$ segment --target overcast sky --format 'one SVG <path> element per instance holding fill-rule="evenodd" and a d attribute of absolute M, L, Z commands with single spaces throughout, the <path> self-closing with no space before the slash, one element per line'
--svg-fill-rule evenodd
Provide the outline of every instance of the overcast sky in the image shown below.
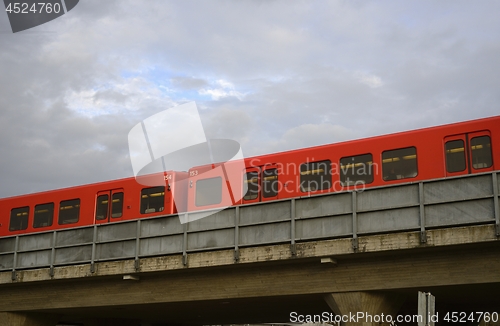
<path fill-rule="evenodd" d="M 500 1 L 250 1 L 82 0 L 73 10 L 58 19 L 13 35 L 5 11 L 0 13 L 0 197 L 4 197 L 124 177 L 133 175 L 126 136 L 133 126 L 153 114 L 189 101 L 196 101 L 208 138 L 228 138 L 240 141 L 245 156 L 250 156 L 496 115 L 500 114 Z"/>

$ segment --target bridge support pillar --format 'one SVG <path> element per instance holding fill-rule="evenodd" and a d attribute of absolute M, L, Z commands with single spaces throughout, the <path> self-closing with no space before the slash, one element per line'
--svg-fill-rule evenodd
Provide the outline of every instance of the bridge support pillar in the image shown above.
<path fill-rule="evenodd" d="M 342 317 L 342 321 L 341 325 L 350 326 L 383 326 L 390 325 L 390 322 L 399 310 L 404 302 L 404 298 L 400 294 L 380 292 L 345 292 L 341 293 L 333 293 L 325 295 L 325 300 L 329 307 L 337 316 Z"/>
<path fill-rule="evenodd" d="M 0 312 L 0 325 L 11 326 L 55 326 L 59 320 L 59 315 L 36 313 L 18 313 L 4 312 Z"/>

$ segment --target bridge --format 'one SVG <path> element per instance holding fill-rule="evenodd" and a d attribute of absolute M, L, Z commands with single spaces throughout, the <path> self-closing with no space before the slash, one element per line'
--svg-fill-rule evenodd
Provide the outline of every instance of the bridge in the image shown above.
<path fill-rule="evenodd" d="M 81 325 L 87 326 L 116 325 L 124 326 L 185 324 L 288 323 L 294 318 L 299 322 L 325 314 L 342 316 L 360 312 L 374 316 L 389 315 L 408 317 L 417 314 L 417 291 L 429 291 L 436 296 L 439 325 L 446 325 L 444 318 L 449 311 L 467 314 L 486 311 L 491 317 L 500 312 L 500 217 L 498 172 L 366 189 L 361 192 L 332 193 L 229 208 L 196 221 L 196 212 L 182 217 L 195 221 L 182 225 L 176 215 L 4 238 L 0 239 L 0 325 L 27 326 Z M 345 325 L 380 325 L 372 320 L 346 321 Z M 477 325 L 478 321 L 467 320 L 459 325 Z M 483 319 L 480 325 L 499 325 Z M 416 325 L 402 321 L 398 325 Z"/>

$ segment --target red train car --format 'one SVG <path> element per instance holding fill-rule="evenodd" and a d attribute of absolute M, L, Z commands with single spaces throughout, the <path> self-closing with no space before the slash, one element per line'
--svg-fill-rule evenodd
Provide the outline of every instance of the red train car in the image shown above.
<path fill-rule="evenodd" d="M 496 170 L 500 170 L 500 116 L 488 118 L 398 133 L 387 135 L 260 156 L 245 159 L 245 171 L 232 170 L 232 161 L 224 164 L 194 167 L 190 171 L 190 187 L 188 191 L 188 211 L 192 211 L 274 200 L 347 190 L 380 186 Z"/>
<path fill-rule="evenodd" d="M 38 232 L 128 220 L 161 215 L 174 214 L 180 211 L 185 211 L 187 203 L 180 200 L 173 201 L 175 192 L 185 193 L 187 172 L 169 172 L 143 177 L 142 181 L 148 184 L 148 179 L 163 180 L 165 185 L 148 187 L 138 183 L 135 178 L 129 178 L 31 194 L 2 199 L 0 199 L 0 236 Z M 186 196 L 177 196 L 182 199 Z"/>
<path fill-rule="evenodd" d="M 191 168 L 188 172 L 168 172 L 151 176 L 165 181 L 161 186 L 145 186 L 130 178 L 8 198 L 0 199 L 0 236 L 37 232 L 164 215 L 187 211 L 194 211 L 318 194 L 433 179 L 468 174 L 500 170 L 500 116 L 411 131 L 254 157 L 244 159 L 245 169 L 241 169 L 241 162 L 230 161 Z"/>

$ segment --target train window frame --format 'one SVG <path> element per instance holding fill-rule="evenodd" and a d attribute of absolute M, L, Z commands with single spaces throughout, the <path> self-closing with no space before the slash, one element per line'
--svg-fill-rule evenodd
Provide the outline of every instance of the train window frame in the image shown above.
<path fill-rule="evenodd" d="M 55 206 L 54 202 L 49 202 L 51 203 L 46 203 L 35 205 L 34 210 L 33 224 L 33 228 L 39 228 L 52 226 L 54 217 Z M 47 212 L 41 210 L 47 210 L 48 212 L 47 218 L 46 219 L 43 215 L 41 218 L 40 214 L 45 213 Z M 44 223 L 45 219 L 48 222 Z M 48 206 L 49 207 L 44 207 L 44 206 Z"/>
<path fill-rule="evenodd" d="M 262 172 L 262 194 L 264 198 L 269 198 L 278 196 L 279 186 L 278 168 L 268 168 L 268 169 L 264 169 Z M 269 171 L 273 171 L 272 174 L 268 174 L 271 172 Z"/>
<path fill-rule="evenodd" d="M 118 192 L 116 192 L 112 193 L 111 200 L 111 218 L 119 218 L 123 216 L 124 193 L 123 191 L 122 191 Z M 115 198 L 116 195 L 121 195 L 121 198 Z M 114 205 L 118 203 L 120 203 L 120 205 Z"/>
<path fill-rule="evenodd" d="M 391 181 L 414 178 L 418 176 L 418 159 L 417 148 L 414 146 L 409 146 L 409 147 L 387 150 L 382 152 L 382 179 L 387 182 Z M 414 164 L 403 166 L 399 163 L 395 165 L 388 166 L 389 163 L 404 162 L 409 162 L 414 159 Z M 396 173 L 395 168 L 402 172 L 404 168 L 405 169 L 410 170 L 406 173 Z M 411 150 L 415 151 L 413 153 L 403 152 L 406 151 L 410 151 Z M 409 167 L 412 168 L 414 167 L 414 169 L 409 169 Z"/>
<path fill-rule="evenodd" d="M 356 185 L 360 180 L 364 184 L 369 184 L 373 183 L 374 179 L 373 172 L 373 154 L 371 153 L 362 154 L 342 157 L 339 161 L 339 169 L 340 181 L 342 186 L 351 186 Z M 367 170 L 366 165 L 368 165 L 368 174 L 363 175 L 364 178 L 360 178 L 360 174 L 355 174 L 355 168 L 357 172 L 361 169 L 360 165 L 363 165 L 363 170 L 366 171 Z M 347 172 L 352 168 L 352 173 L 348 175 Z M 359 177 L 350 179 L 354 175 Z M 366 178 L 367 175 L 370 178 Z M 347 182 L 345 181 L 347 176 Z M 346 166 L 347 168 L 342 167 Z"/>
<path fill-rule="evenodd" d="M 244 176 L 243 185 L 247 184 L 247 190 L 243 197 L 243 199 L 248 201 L 257 199 L 259 194 L 259 171 L 247 171 L 249 172 L 245 172 Z M 250 175 L 255 175 L 253 176 L 248 176 Z"/>
<path fill-rule="evenodd" d="M 449 173 L 456 173 L 465 171 L 467 168 L 467 161 L 465 149 L 465 143 L 463 139 L 453 139 L 445 142 L 445 151 L 446 171 Z M 460 147 L 451 147 L 457 143 L 461 143 Z M 457 160 L 459 153 L 462 153 L 459 160 Z"/>
<path fill-rule="evenodd" d="M 198 207 L 208 206 L 220 204 L 222 201 L 222 178 L 219 176 L 210 178 L 196 180 L 195 201 L 195 205 Z M 215 185 L 218 189 L 214 189 Z M 210 198 L 212 200 L 206 200 Z M 217 184 L 214 183 L 217 182 Z"/>
<path fill-rule="evenodd" d="M 96 202 L 95 213 L 95 218 L 97 221 L 106 220 L 108 217 L 109 194 L 108 193 L 97 196 Z"/>
<path fill-rule="evenodd" d="M 471 138 L 469 148 L 470 146 L 471 158 L 471 165 L 474 170 L 479 170 L 488 168 L 492 167 L 493 163 L 493 157 L 491 147 L 491 137 L 488 135 L 482 135 Z M 477 150 L 481 150 L 480 157 L 484 159 L 486 156 L 489 161 L 485 162 L 473 162 L 478 158 L 478 154 Z M 475 143 L 475 140 L 483 139 L 487 138 L 488 140 L 487 144 L 485 143 Z M 485 144 L 488 145 L 485 147 L 489 148 L 489 151 L 483 149 Z"/>
<path fill-rule="evenodd" d="M 59 203 L 59 207 L 58 222 L 59 225 L 73 224 L 78 222 L 80 213 L 81 202 L 80 198 L 73 198 L 75 199 L 64 200 Z"/>
<path fill-rule="evenodd" d="M 310 162 L 305 162 L 300 165 L 300 190 L 305 193 L 330 189 L 332 185 L 331 160 L 326 160 Z M 317 183 L 318 188 L 314 189 L 311 189 L 311 183 Z M 304 187 L 304 182 L 308 182 L 308 188 Z M 324 163 L 326 165 L 322 170 L 321 167 Z M 322 174 L 314 172 L 323 172 Z"/>
<path fill-rule="evenodd" d="M 140 212 L 142 214 L 148 214 L 162 212 L 165 208 L 165 186 L 157 186 L 155 187 L 150 187 L 141 189 Z M 153 205 L 149 204 L 153 203 Z"/>
<path fill-rule="evenodd" d="M 12 208 L 11 211 L 9 222 L 9 231 L 18 231 L 25 230 L 28 228 L 29 218 L 29 211 L 30 207 L 28 206 L 22 206 L 24 207 L 20 207 Z"/>

